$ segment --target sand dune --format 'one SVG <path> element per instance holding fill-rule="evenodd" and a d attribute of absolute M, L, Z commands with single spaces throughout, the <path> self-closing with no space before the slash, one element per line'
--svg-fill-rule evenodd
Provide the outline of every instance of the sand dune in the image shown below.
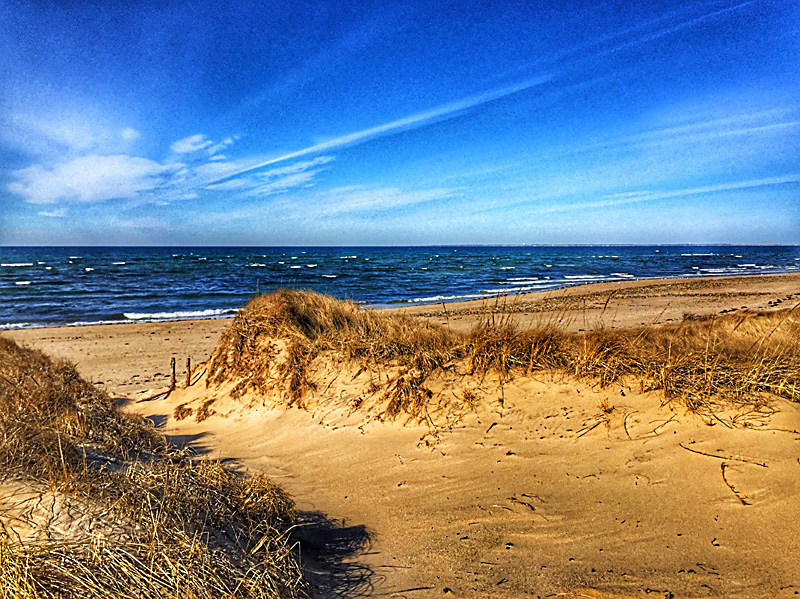
<path fill-rule="evenodd" d="M 374 382 L 357 361 L 336 366 L 329 358 L 313 371 L 317 389 L 289 408 L 282 388 L 272 395 L 245 390 L 232 396 L 236 377 L 206 385 L 209 363 L 195 370 L 194 385 L 155 400 L 138 402 L 163 387 L 170 357 L 191 354 L 196 364 L 208 358 L 228 321 L 13 332 L 13 336 L 73 357 L 84 373 L 130 399 L 125 408 L 151 417 L 174 442 L 189 444 L 209 457 L 237 460 L 249 470 L 267 473 L 294 496 L 303 520 L 333 522 L 326 532 L 304 540 L 330 558 L 312 564 L 310 575 L 320 596 L 453 597 L 792 597 L 800 592 L 800 404 L 773 396 L 763 401 L 720 402 L 711 409 L 690 409 L 679 397 L 667 402 L 662 389 L 649 390 L 629 375 L 601 388 L 596 377 L 576 378 L 563 371 L 543 370 L 501 378 L 495 370 L 469 377 L 446 370 L 425 380 L 442 409 L 432 403 L 422 419 L 408 411 L 391 418 L 385 401 L 355 408 L 352 401 Z M 791 308 L 800 297 L 797 277 L 783 275 L 675 282 L 629 282 L 611 287 L 590 286 L 524 297 L 504 306 L 523 326 L 554 319 L 575 331 L 603 324 L 608 327 L 682 319 L 684 314 L 716 314 L 741 309 Z M 441 308 L 419 307 L 408 312 L 459 332 L 481 319 L 485 306 L 470 304 Z M 475 394 L 474 411 L 462 409 L 465 385 Z M 121 343 L 131 344 L 128 356 L 118 353 Z M 126 385 L 134 373 L 147 381 Z M 386 368 L 387 382 L 401 372 Z M 134 358 L 140 348 L 149 360 Z M 453 403 L 440 401 L 450 392 Z"/>

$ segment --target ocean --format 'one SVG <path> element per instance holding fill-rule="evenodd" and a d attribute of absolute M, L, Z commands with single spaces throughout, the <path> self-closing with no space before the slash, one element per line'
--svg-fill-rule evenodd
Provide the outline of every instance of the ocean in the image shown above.
<path fill-rule="evenodd" d="M 442 246 L 420 247 L 193 247 L 189 248 L 111 247 L 0 247 L 0 329 L 223 317 L 233 314 L 255 295 L 279 288 L 309 289 L 372 306 L 432 303 L 488 297 L 500 294 L 555 289 L 584 283 L 617 280 L 796 272 L 800 269 L 800 246 Z"/>

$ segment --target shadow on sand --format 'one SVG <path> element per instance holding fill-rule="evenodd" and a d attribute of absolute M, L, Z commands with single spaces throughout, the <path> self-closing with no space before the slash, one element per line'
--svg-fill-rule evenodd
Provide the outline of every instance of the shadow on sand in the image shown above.
<path fill-rule="evenodd" d="M 310 586 L 313 599 L 346 599 L 372 596 L 374 573 L 369 567 L 357 562 L 357 557 L 370 549 L 371 541 L 369 533 L 364 525 L 348 526 L 343 522 L 328 519 L 324 514 L 317 512 L 298 512 L 298 527 L 293 533 L 293 538 L 299 542 L 302 567 Z"/>
<path fill-rule="evenodd" d="M 312 599 L 350 599 L 372 596 L 375 574 L 370 568 L 357 562 L 357 558 L 371 548 L 370 534 L 364 525 L 347 526 L 345 522 L 330 519 L 320 512 L 299 511 L 297 515 L 297 526 L 292 533 L 292 538 L 298 543 L 300 560 L 306 579 L 310 583 Z M 212 449 L 202 442 L 205 433 L 178 435 L 165 434 L 167 441 L 173 446 L 190 449 L 192 453 L 198 456 L 211 454 Z M 158 429 L 163 429 L 168 421 L 168 415 L 150 414 L 145 417 Z M 238 470 L 236 460 L 228 458 L 219 460 Z M 115 397 L 115 402 L 119 408 L 130 400 Z"/>

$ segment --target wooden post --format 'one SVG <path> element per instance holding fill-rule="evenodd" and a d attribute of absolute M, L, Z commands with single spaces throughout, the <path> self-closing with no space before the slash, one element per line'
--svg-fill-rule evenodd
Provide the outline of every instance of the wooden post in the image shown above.
<path fill-rule="evenodd" d="M 176 386 L 176 361 L 175 357 L 171 357 L 171 371 L 170 386 L 170 390 L 174 390 Z"/>
<path fill-rule="evenodd" d="M 187 356 L 186 365 L 186 387 L 188 388 L 191 384 L 191 358 Z"/>

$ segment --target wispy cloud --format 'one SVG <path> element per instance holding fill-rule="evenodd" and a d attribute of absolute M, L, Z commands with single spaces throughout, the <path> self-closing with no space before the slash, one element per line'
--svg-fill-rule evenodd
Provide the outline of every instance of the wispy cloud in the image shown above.
<path fill-rule="evenodd" d="M 100 156 L 96 155 L 89 155 L 62 163 L 50 169 L 37 165 L 13 172 L 14 181 L 8 185 L 8 190 L 23 197 L 28 202 L 34 204 L 46 204 L 63 200 L 81 202 L 97 202 L 112 199 L 135 197 L 138 193 L 157 188 L 160 182 L 160 177 L 169 171 L 170 167 L 148 159 L 123 155 Z"/>
<path fill-rule="evenodd" d="M 65 217 L 66 213 L 66 208 L 62 208 L 49 211 L 41 211 L 37 213 L 40 216 L 50 218 L 61 218 Z"/>
<path fill-rule="evenodd" d="M 227 176 L 230 177 L 237 176 L 275 164 L 322 152 L 334 150 L 400 131 L 421 127 L 433 122 L 450 118 L 465 111 L 546 83 L 553 79 L 549 74 L 538 77 L 524 80 L 508 86 L 498 88 L 477 94 L 421 112 L 376 126 L 351 133 L 264 161 Z M 223 182 L 223 178 L 213 183 Z"/>
<path fill-rule="evenodd" d="M 200 151 L 209 148 L 215 144 L 203 134 L 195 134 L 176 141 L 171 144 L 170 149 L 173 152 L 177 154 L 186 154 Z"/>
<path fill-rule="evenodd" d="M 330 156 L 320 156 L 311 160 L 301 161 L 286 166 L 278 167 L 262 172 L 251 172 L 245 175 L 227 179 L 222 182 L 208 185 L 206 189 L 217 191 L 234 191 L 245 192 L 247 196 L 267 196 L 287 192 L 293 189 L 313 186 L 316 177 L 325 169 L 321 168 L 335 159 Z"/>
<path fill-rule="evenodd" d="M 608 195 L 597 200 L 587 202 L 569 203 L 532 209 L 526 212 L 530 214 L 547 214 L 561 212 L 573 212 L 586 209 L 610 207 L 628 204 L 680 198 L 711 194 L 732 191 L 740 191 L 757 188 L 796 184 L 800 183 L 800 172 L 781 176 L 730 182 L 672 190 L 653 191 L 643 190 L 622 192 Z"/>
<path fill-rule="evenodd" d="M 129 127 L 123 129 L 120 133 L 121 138 L 126 141 L 134 141 L 141 137 L 141 133 L 135 129 Z"/>
<path fill-rule="evenodd" d="M 385 187 L 373 188 L 362 186 L 347 186 L 332 189 L 319 193 L 301 203 L 292 203 L 284 206 L 292 212 L 301 211 L 307 211 L 308 206 L 312 204 L 315 215 L 327 217 L 361 214 L 377 215 L 385 212 L 453 198 L 457 195 L 458 190 L 451 188 L 438 188 L 411 190 L 393 187 Z"/>

